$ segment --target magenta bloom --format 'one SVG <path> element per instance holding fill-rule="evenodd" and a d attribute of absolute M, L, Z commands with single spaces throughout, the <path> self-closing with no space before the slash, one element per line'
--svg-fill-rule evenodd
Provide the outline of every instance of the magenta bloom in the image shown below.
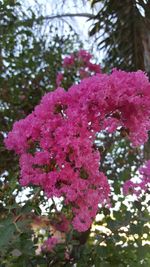
<path fill-rule="evenodd" d="M 74 65 L 75 61 L 74 55 L 72 53 L 72 55 L 65 57 L 63 61 L 63 67 L 70 67 Z"/>
<path fill-rule="evenodd" d="M 77 53 L 79 59 L 86 63 L 88 63 L 92 57 L 92 55 L 87 51 L 82 49 L 78 51 L 78 55 Z"/>
<path fill-rule="evenodd" d="M 136 183 L 130 180 L 126 181 L 123 186 L 123 192 L 125 195 L 129 194 L 133 194 L 137 196 L 138 196 L 143 192 L 145 192 L 149 190 L 150 188 L 150 160 L 146 161 L 148 162 L 145 162 L 144 166 L 140 167 L 139 170 L 140 175 L 139 177 L 139 181 L 137 182 Z"/>
<path fill-rule="evenodd" d="M 56 79 L 56 84 L 58 88 L 60 86 L 63 79 L 63 74 L 62 73 L 58 73 Z"/>
<path fill-rule="evenodd" d="M 44 242 L 41 249 L 44 251 L 51 252 L 52 252 L 54 248 L 59 242 L 59 240 L 58 239 L 54 237 L 51 237 L 49 238 L 45 241 Z"/>
<path fill-rule="evenodd" d="M 40 104 L 36 106 L 33 112 L 24 119 L 15 123 L 12 130 L 5 139 L 5 143 L 8 149 L 12 149 L 20 156 L 20 165 L 21 173 L 20 182 L 23 186 L 34 185 L 40 186 L 48 197 L 64 197 L 65 204 L 72 206 L 72 224 L 77 231 L 85 231 L 90 227 L 97 212 L 99 202 L 103 205 L 109 203 L 109 198 L 110 190 L 107 178 L 100 170 L 100 154 L 93 144 L 97 133 L 103 130 L 114 132 L 119 127 L 125 130 L 129 138 L 134 146 L 143 144 L 147 139 L 147 132 L 150 128 L 150 84 L 148 79 L 142 71 L 127 73 L 123 71 L 114 70 L 110 75 L 106 74 L 98 74 L 89 78 L 83 79 L 81 83 L 71 86 L 67 92 L 62 88 L 58 88 L 53 92 L 45 94 Z M 145 175 L 147 170 L 141 170 Z M 86 53 L 84 57 L 90 59 Z M 79 52 L 83 58 L 84 53 Z"/>

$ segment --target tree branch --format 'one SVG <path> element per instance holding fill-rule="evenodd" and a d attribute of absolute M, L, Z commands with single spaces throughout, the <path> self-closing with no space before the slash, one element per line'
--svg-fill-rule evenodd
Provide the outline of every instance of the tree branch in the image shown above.
<path fill-rule="evenodd" d="M 50 20 L 58 18 L 69 17 L 81 17 L 90 18 L 88 19 L 94 18 L 94 15 L 90 13 L 67 13 L 63 14 L 59 14 L 53 15 L 42 17 L 41 18 L 41 19 L 46 20 Z"/>
<path fill-rule="evenodd" d="M 48 20 L 46 21 L 56 19 L 62 19 L 66 17 L 71 17 L 69 18 L 76 17 L 83 17 L 88 19 L 92 19 L 96 16 L 94 14 L 88 13 L 63 13 L 65 14 L 60 14 L 45 16 L 40 16 L 36 18 L 36 16 L 33 20 L 33 18 L 25 19 L 27 20 L 18 21 L 14 24 L 18 24 L 16 25 L 21 26 L 20 23 L 24 23 L 22 24 L 32 22 L 37 22 L 37 23 L 41 21 Z"/>

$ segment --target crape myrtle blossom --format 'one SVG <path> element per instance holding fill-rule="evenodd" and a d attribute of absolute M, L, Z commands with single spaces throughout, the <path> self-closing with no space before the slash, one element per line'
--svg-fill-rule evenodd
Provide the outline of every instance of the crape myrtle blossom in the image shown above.
<path fill-rule="evenodd" d="M 56 85 L 59 87 L 60 86 L 63 79 L 63 74 L 61 72 L 57 74 L 56 81 Z"/>
<path fill-rule="evenodd" d="M 113 70 L 112 74 L 99 74 L 82 80 L 80 84 L 77 84 L 70 87 L 67 92 L 62 88 L 58 88 L 53 92 L 45 94 L 39 105 L 37 105 L 32 113 L 25 118 L 15 123 L 12 130 L 5 140 L 6 147 L 15 151 L 20 156 L 20 165 L 21 173 L 20 182 L 22 186 L 35 185 L 40 186 L 48 197 L 64 197 L 65 204 L 72 207 L 72 224 L 75 229 L 80 232 L 86 231 L 90 226 L 97 213 L 99 203 L 106 205 L 109 201 L 110 188 L 105 174 L 100 171 L 100 154 L 94 144 L 97 133 L 103 130 L 114 132 L 117 128 L 126 132 L 128 137 L 134 146 L 140 145 L 146 142 L 147 138 L 147 132 L 150 128 L 150 84 L 148 79 L 142 71 L 127 73 L 123 71 Z"/>
<path fill-rule="evenodd" d="M 139 170 L 139 180 L 138 182 L 134 182 L 131 180 L 126 181 L 123 186 L 123 192 L 125 195 L 129 194 L 136 195 L 137 197 L 141 195 L 142 192 L 147 192 L 150 188 L 150 160 L 146 161 L 148 162 L 145 162 L 144 166 L 140 167 Z"/>
<path fill-rule="evenodd" d="M 60 241 L 56 238 L 54 237 L 50 237 L 46 240 L 45 240 L 41 248 L 41 250 L 45 252 L 45 251 L 48 252 L 52 252 L 54 248 L 59 242 Z"/>
<path fill-rule="evenodd" d="M 91 61 L 93 57 L 88 51 L 82 49 L 78 51 L 71 54 L 63 59 L 61 72 L 58 73 L 56 77 L 56 84 L 58 87 L 62 84 L 64 79 L 68 77 L 68 75 L 72 75 L 74 73 L 78 78 L 83 79 L 83 78 L 91 76 L 91 74 L 94 74 L 101 73 L 101 68 L 99 64 L 95 64 Z"/>
<path fill-rule="evenodd" d="M 65 57 L 63 61 L 63 66 L 64 68 L 68 67 L 68 68 L 72 67 L 75 63 L 75 58 L 74 54 L 72 54 L 70 55 Z"/>

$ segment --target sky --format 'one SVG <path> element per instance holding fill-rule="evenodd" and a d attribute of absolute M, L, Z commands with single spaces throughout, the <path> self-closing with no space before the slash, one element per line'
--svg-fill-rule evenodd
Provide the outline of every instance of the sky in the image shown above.
<path fill-rule="evenodd" d="M 63 5 L 64 0 L 28 0 L 25 2 L 22 0 L 21 0 L 22 4 L 26 6 L 30 6 L 34 7 L 37 3 L 40 5 L 41 9 L 46 16 L 58 14 L 69 13 L 92 13 L 92 11 L 90 7 L 90 4 L 86 1 L 82 0 L 66 0 L 64 4 Z M 75 18 L 66 18 L 67 21 L 71 23 L 75 30 L 81 34 L 84 39 L 87 39 L 88 37 L 88 27 L 89 27 L 91 23 L 86 22 L 87 20 L 87 18 L 79 17 Z M 82 1 L 83 1 L 85 2 L 83 3 Z"/>
<path fill-rule="evenodd" d="M 27 8 L 31 6 L 35 8 L 36 10 L 37 2 L 39 7 L 39 8 L 45 16 L 49 16 L 53 15 L 71 13 L 87 13 L 94 14 L 99 8 L 99 6 L 96 6 L 96 8 L 92 10 L 90 6 L 90 1 L 84 0 L 26 0 L 28 1 L 21 0 L 22 4 Z M 63 29 L 63 31 L 61 26 L 61 31 L 67 32 L 68 27 L 67 23 L 68 23 L 72 26 L 75 31 L 75 32 L 79 34 L 80 38 L 84 45 L 84 49 L 86 49 L 93 53 L 98 60 L 98 62 L 101 62 L 104 55 L 103 51 L 98 51 L 96 42 L 94 37 L 89 38 L 88 33 L 89 29 L 92 24 L 92 21 L 88 21 L 88 19 L 84 17 L 66 17 L 62 19 L 65 21 Z M 55 19 L 51 21 L 54 25 L 58 25 L 62 24 L 60 19 Z M 64 4 L 62 3 L 65 2 Z"/>

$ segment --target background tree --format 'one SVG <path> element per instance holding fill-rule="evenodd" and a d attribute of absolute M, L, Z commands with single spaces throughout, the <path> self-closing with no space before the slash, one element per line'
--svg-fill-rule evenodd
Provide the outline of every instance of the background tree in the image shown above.
<path fill-rule="evenodd" d="M 150 3 L 148 0 L 144 1 L 132 0 L 127 0 L 123 3 L 120 1 L 101 1 L 93 0 L 90 6 L 94 7 L 98 3 L 100 7 L 99 10 L 94 17 L 94 22 L 89 33 L 91 37 L 97 33 L 98 45 L 99 49 L 102 49 L 106 51 L 105 54 L 104 64 L 107 69 L 114 67 L 121 68 L 125 70 L 135 70 L 139 69 L 146 70 L 149 74 L 150 67 L 149 40 L 150 22 L 149 24 L 150 12 Z"/>

